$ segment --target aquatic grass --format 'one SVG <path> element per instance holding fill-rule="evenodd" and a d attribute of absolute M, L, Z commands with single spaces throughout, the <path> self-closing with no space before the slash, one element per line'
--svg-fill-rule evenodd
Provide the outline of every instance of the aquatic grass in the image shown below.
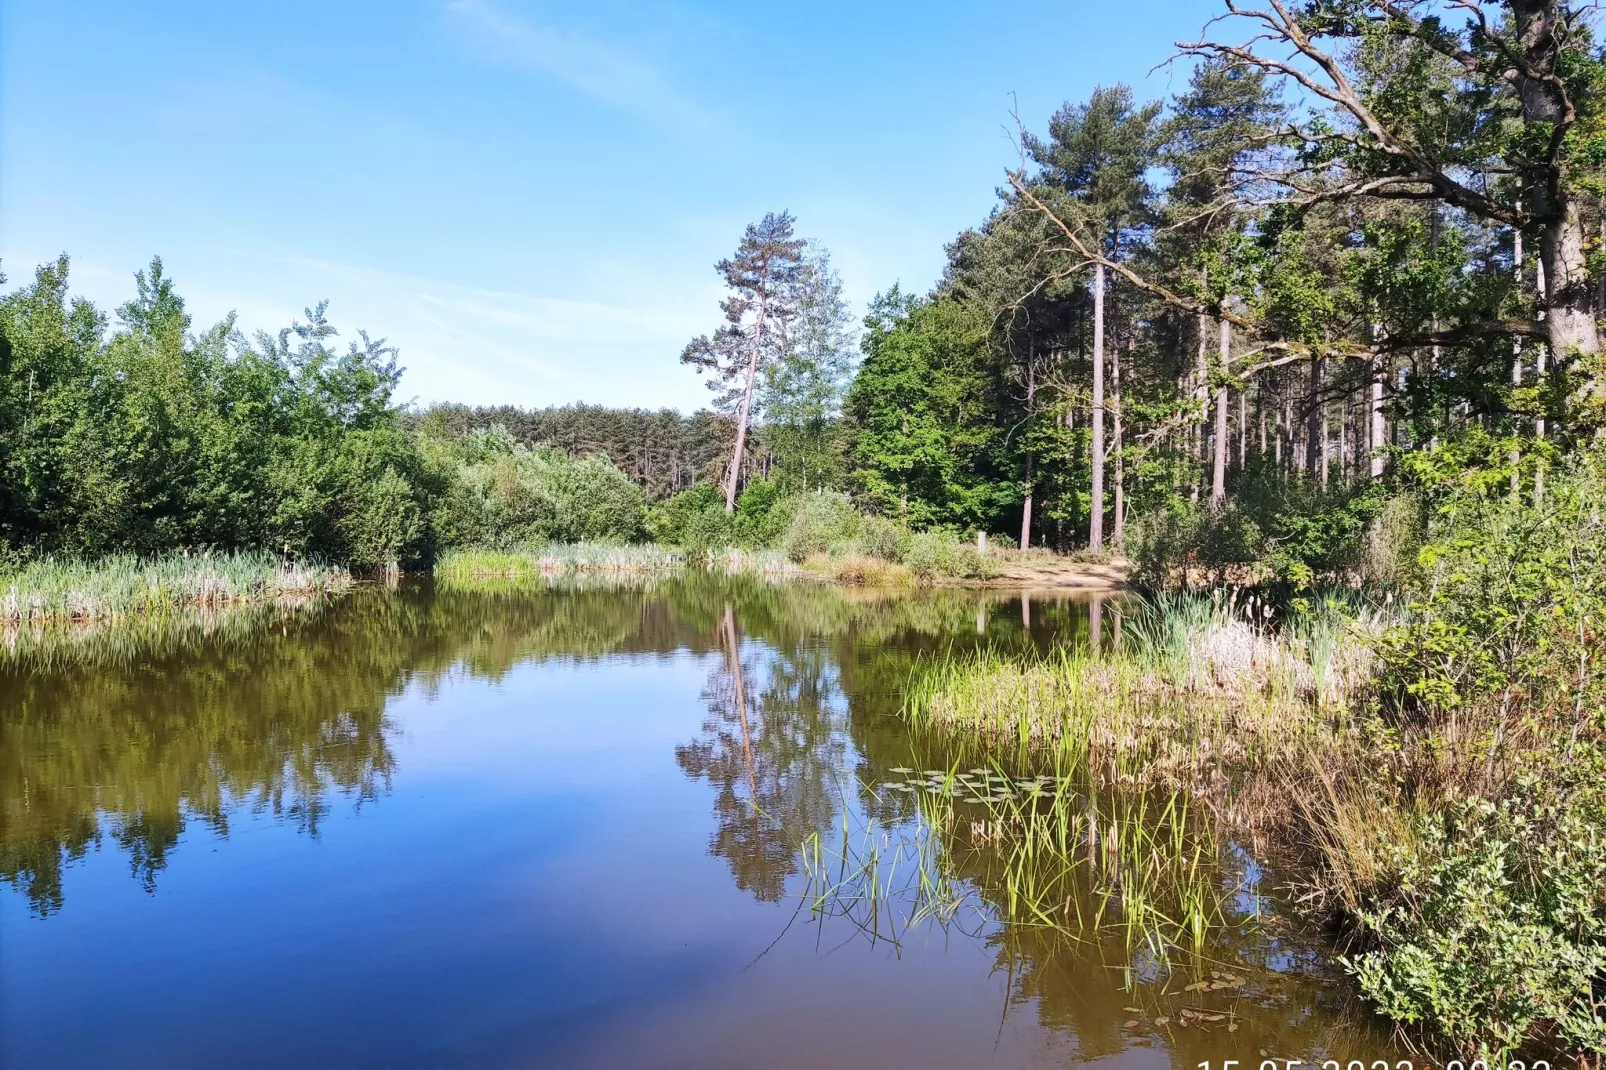
<path fill-rule="evenodd" d="M 60 620 L 87 621 L 114 619 L 129 615 L 162 613 L 185 607 L 217 607 L 286 595 L 326 594 L 348 588 L 353 582 L 348 570 L 316 563 L 284 561 L 270 554 L 246 552 L 197 552 L 143 558 L 131 555 L 113 555 L 92 561 L 46 556 L 0 574 L 0 620 L 14 624 Z"/>
<path fill-rule="evenodd" d="M 1058 772 L 1013 775 L 998 765 L 961 770 L 957 765 L 945 770 L 902 770 L 907 779 L 865 788 L 870 792 L 909 795 L 915 802 L 910 820 L 889 828 L 867 818 L 855 829 L 844 805 L 837 843 L 829 848 L 818 833 L 803 844 L 804 898 L 816 919 L 842 918 L 872 940 L 899 941 L 910 926 L 929 921 L 977 935 L 989 926 L 1040 928 L 1075 943 L 1117 937 L 1130 960 L 1140 956 L 1168 966 L 1201 961 L 1208 936 L 1226 922 L 1227 904 L 1241 889 L 1221 882 L 1210 814 L 1193 808 L 1183 791 L 1102 793 L 1081 790 L 1079 775 L 1061 764 Z"/>
<path fill-rule="evenodd" d="M 672 573 L 697 563 L 717 572 L 735 575 L 791 575 L 798 570 L 780 551 L 730 547 L 709 552 L 692 561 L 679 550 L 648 544 L 577 543 L 554 543 L 505 549 L 469 548 L 448 551 L 434 564 L 434 578 L 452 584 L 494 580 L 523 580 L 579 573 L 603 573 L 633 576 Z"/>
<path fill-rule="evenodd" d="M 574 572 L 602 572 L 639 574 L 672 570 L 684 566 L 682 555 L 658 546 L 597 543 L 553 543 L 506 549 L 468 548 L 448 551 L 435 562 L 433 572 L 437 580 L 446 582 L 496 579 L 517 580 Z"/>

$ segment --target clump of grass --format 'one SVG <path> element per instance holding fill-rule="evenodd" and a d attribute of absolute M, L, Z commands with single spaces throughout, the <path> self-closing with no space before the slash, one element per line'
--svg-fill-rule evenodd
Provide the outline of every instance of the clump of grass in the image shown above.
<path fill-rule="evenodd" d="M 1261 768 L 1354 735 L 1351 706 L 1366 685 L 1369 656 L 1357 633 L 1377 627 L 1375 620 L 1341 606 L 1302 610 L 1286 627 L 1277 627 L 1259 604 L 1183 595 L 1126 603 L 1118 637 L 1108 648 L 1062 647 L 1046 657 L 1024 661 L 986 653 L 942 662 L 916 676 L 906 698 L 906 714 L 918 726 L 972 733 L 1027 750 L 1045 745 L 1103 773 L 1108 780 L 1202 785 L 1243 766 Z"/>
<path fill-rule="evenodd" d="M 945 925 L 1042 929 L 1073 942 L 1120 938 L 1129 957 L 1167 964 L 1201 956 L 1207 936 L 1227 919 L 1226 903 L 1242 890 L 1222 882 L 1209 813 L 1191 808 L 1185 793 L 1138 791 L 1115 795 L 1080 791 L 1074 774 L 1015 777 L 998 767 L 925 772 L 875 789 L 883 793 L 905 792 L 916 800 L 914 821 L 893 831 L 870 822 L 852 829 L 845 806 L 839 841 L 828 845 L 817 833 L 804 844 L 805 898 L 817 918 L 845 918 L 872 939 L 899 940 L 905 927 L 929 920 Z"/>
<path fill-rule="evenodd" d="M 680 551 L 655 545 L 598 543 L 554 543 L 505 549 L 466 548 L 449 551 L 434 564 L 435 579 L 455 583 L 483 582 L 489 580 L 519 580 L 580 574 L 607 574 L 636 576 L 674 572 L 694 563 L 729 574 L 784 575 L 798 571 L 780 551 L 728 547 L 696 555 L 693 560 Z"/>
<path fill-rule="evenodd" d="M 846 585 L 872 587 L 906 587 L 914 585 L 916 578 L 914 572 L 902 563 L 868 555 L 855 553 L 838 556 L 819 554 L 811 555 L 803 565 L 807 571 Z"/>
<path fill-rule="evenodd" d="M 727 547 L 721 550 L 711 551 L 704 557 L 707 568 L 729 574 L 776 576 L 797 574 L 798 569 L 782 550 L 774 549 L 749 549 L 737 547 Z"/>
<path fill-rule="evenodd" d="M 114 555 L 92 561 L 52 557 L 40 558 L 0 575 L 0 622 L 103 621 L 130 615 L 160 613 L 183 607 L 218 607 L 292 594 L 323 594 L 345 589 L 353 583 L 348 570 L 307 562 L 285 562 L 270 554 L 245 552 L 171 554 L 156 558 Z"/>
<path fill-rule="evenodd" d="M 598 543 L 553 543 L 503 550 L 472 548 L 450 550 L 435 562 L 434 575 L 438 580 L 465 581 L 496 579 L 516 580 L 578 572 L 599 572 L 637 574 L 667 571 L 681 567 L 685 563 L 682 555 L 657 546 Z"/>

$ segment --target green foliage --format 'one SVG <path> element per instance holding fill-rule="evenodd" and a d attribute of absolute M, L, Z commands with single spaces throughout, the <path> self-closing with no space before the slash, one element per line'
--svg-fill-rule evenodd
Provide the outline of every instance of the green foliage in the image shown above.
<path fill-rule="evenodd" d="M 1467 1055 L 1507 1056 L 1543 1026 L 1551 1026 L 1563 1047 L 1598 1053 L 1606 1049 L 1606 1022 L 1594 1001 L 1594 990 L 1606 977 L 1606 766 L 1599 753 L 1581 752 L 1518 781 L 1501 801 L 1465 800 L 1419 818 L 1412 845 L 1399 851 L 1398 893 L 1390 904 L 1362 913 L 1377 947 L 1348 961 L 1365 994 L 1396 1022 L 1430 1027 Z"/>
<path fill-rule="evenodd" d="M 426 560 L 434 544 L 425 519 L 430 495 L 420 456 L 408 437 L 394 430 L 390 398 L 399 374 L 391 348 L 362 334 L 343 354 L 329 346 L 335 332 L 321 304 L 277 336 L 259 335 L 253 345 L 236 330 L 232 316 L 198 335 L 159 259 L 136 277 L 136 298 L 119 308 L 120 327 L 108 335 L 106 318 L 84 300 L 67 301 L 68 263 L 65 257 L 39 268 L 32 283 L 0 299 L 0 543 L 14 553 L 157 554 L 183 547 L 283 550 L 366 566 Z"/>
<path fill-rule="evenodd" d="M 771 477 L 749 481 L 738 499 L 733 528 L 735 538 L 745 546 L 774 546 L 790 518 L 790 509 L 782 505 L 786 496 L 780 481 Z"/>
<path fill-rule="evenodd" d="M 1606 632 L 1606 528 L 1600 505 L 1606 498 L 1606 449 L 1597 447 L 1575 456 L 1551 474 L 1540 504 L 1525 494 L 1517 497 L 1466 469 L 1432 469 L 1444 476 L 1442 482 L 1426 482 L 1427 468 L 1416 467 L 1422 492 L 1434 505 L 1431 533 L 1419 552 L 1408 621 L 1386 633 L 1383 645 L 1386 688 L 1405 705 L 1426 710 L 1451 709 L 1492 696 L 1542 708 L 1594 710 L 1606 703 L 1606 682 L 1598 664 L 1599 645 Z"/>
<path fill-rule="evenodd" d="M 438 523 L 459 544 L 502 546 L 528 543 L 594 541 L 628 541 L 641 535 L 647 505 L 645 493 L 604 457 L 577 459 L 550 447 L 531 450 L 514 441 L 504 428 L 495 427 L 463 438 L 455 448 L 457 466 L 453 476 L 455 487 L 442 501 Z M 436 450 L 436 459 L 451 459 L 452 445 Z"/>
<path fill-rule="evenodd" d="M 991 462 L 1003 436 L 994 421 L 996 387 L 989 364 L 986 329 L 973 312 L 951 301 L 917 302 L 894 291 L 879 298 L 866 321 L 865 358 L 847 398 L 846 410 L 854 431 L 852 479 L 866 502 L 876 511 L 914 528 L 943 524 L 971 526 L 991 520 L 1000 502 L 1016 496 L 1015 488 Z"/>
<path fill-rule="evenodd" d="M 974 544 L 956 538 L 947 532 L 929 531 L 916 534 L 909 539 L 904 554 L 903 562 L 919 577 L 927 580 L 939 577 L 968 578 L 985 578 L 993 574 L 994 568 L 993 560 L 980 554 Z"/>
<path fill-rule="evenodd" d="M 713 483 L 700 483 L 687 490 L 651 507 L 645 518 L 646 533 L 653 541 L 679 547 L 691 554 L 702 555 L 730 544 L 733 534 L 731 518 L 725 513 L 722 492 Z"/>
<path fill-rule="evenodd" d="M 794 500 L 790 519 L 781 537 L 780 547 L 791 560 L 801 562 L 812 554 L 849 549 L 859 531 L 860 517 L 847 496 L 839 492 L 804 493 Z"/>

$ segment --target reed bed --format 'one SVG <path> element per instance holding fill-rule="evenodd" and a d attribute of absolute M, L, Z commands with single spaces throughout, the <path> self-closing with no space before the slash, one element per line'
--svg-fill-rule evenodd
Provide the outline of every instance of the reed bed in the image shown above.
<path fill-rule="evenodd" d="M 160 614 L 183 608 L 215 608 L 290 595 L 321 595 L 344 590 L 353 583 L 349 571 L 312 562 L 287 562 L 269 554 L 245 552 L 172 554 L 156 558 L 114 555 L 89 562 L 67 558 L 45 557 L 0 574 L 0 620 L 13 625 L 65 621 L 83 622 L 115 620 L 126 616 Z"/>
<path fill-rule="evenodd" d="M 553 543 L 544 545 L 499 550 L 485 549 L 465 549 L 446 552 L 434 565 L 434 575 L 439 580 L 455 583 L 494 580 L 518 580 L 586 573 L 601 573 L 636 576 L 673 572 L 691 564 L 683 552 L 654 545 L 590 543 Z M 780 551 L 728 547 L 707 553 L 696 561 L 713 570 L 730 574 L 789 575 L 798 571 Z"/>
<path fill-rule="evenodd" d="M 1061 772 L 1019 778 L 998 767 L 900 772 L 910 778 L 873 788 L 878 794 L 907 793 L 915 800 L 913 820 L 892 830 L 868 822 L 854 829 L 846 807 L 836 842 L 829 844 L 817 833 L 803 846 L 804 898 L 816 919 L 841 919 L 872 940 L 899 941 L 910 927 L 929 922 L 978 935 L 989 927 L 1040 929 L 1073 943 L 1117 941 L 1130 963 L 1140 959 L 1169 969 L 1203 961 L 1209 935 L 1227 922 L 1244 887 L 1222 879 L 1211 813 L 1192 807 L 1186 792 L 1147 790 L 1113 793 L 1082 790 L 1080 774 L 1061 764 Z"/>
<path fill-rule="evenodd" d="M 915 675 L 906 699 L 906 714 L 916 726 L 979 736 L 993 744 L 1011 743 L 1023 753 L 1046 747 L 1062 762 L 1098 772 L 1109 782 L 1141 782 L 1194 787 L 1221 782 L 1232 768 L 1261 767 L 1351 738 L 1356 728 L 1350 711 L 1370 680 L 1371 654 L 1366 638 L 1382 628 L 1383 617 L 1368 607 L 1336 601 L 1306 608 L 1277 623 L 1261 604 L 1184 595 L 1128 604 L 1111 648 L 1063 647 L 1045 657 L 1025 661 L 987 653 L 943 661 Z"/>

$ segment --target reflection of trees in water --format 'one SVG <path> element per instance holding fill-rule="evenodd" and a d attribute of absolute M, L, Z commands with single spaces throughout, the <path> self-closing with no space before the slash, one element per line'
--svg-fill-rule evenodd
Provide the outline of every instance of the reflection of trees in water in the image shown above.
<path fill-rule="evenodd" d="M 796 869 L 798 844 L 811 832 L 827 825 L 836 813 L 836 776 L 846 747 L 844 714 L 833 701 L 837 696 L 831 659 L 821 643 L 802 643 L 783 651 L 741 645 L 734 607 L 727 605 L 718 625 L 722 657 L 703 694 L 711 712 L 698 739 L 676 748 L 677 761 L 687 774 L 707 780 L 715 789 L 714 811 L 717 826 L 710 843 L 711 853 L 727 859 L 738 887 L 767 902 L 781 898 L 786 880 Z"/>
<path fill-rule="evenodd" d="M 842 763 L 851 693 L 853 732 L 867 764 L 906 762 L 909 746 L 896 718 L 897 694 L 918 660 L 946 648 L 951 636 L 976 636 L 975 618 L 1009 596 L 949 590 L 910 596 L 691 573 L 649 583 L 538 585 L 481 590 L 363 589 L 328 604 L 256 606 L 224 613 L 136 620 L 120 627 L 0 636 L 0 876 L 23 891 L 41 914 L 61 909 L 63 866 L 105 842 L 122 850 L 138 880 L 151 888 L 190 821 L 225 835 L 238 808 L 269 814 L 312 835 L 341 798 L 360 804 L 385 792 L 396 769 L 385 712 L 389 698 L 412 685 L 431 695 L 454 673 L 498 680 L 521 664 L 553 658 L 590 659 L 614 653 L 719 652 L 724 667 L 708 689 L 712 716 L 704 736 L 678 756 L 718 789 L 721 846 L 743 886 L 771 896 L 790 872 L 797 843 L 831 820 L 838 802 L 832 777 Z M 986 641 L 1005 638 L 1013 613 L 1000 604 Z M 733 664 L 740 665 L 745 702 L 735 702 Z M 745 708 L 752 757 L 739 745 Z"/>

